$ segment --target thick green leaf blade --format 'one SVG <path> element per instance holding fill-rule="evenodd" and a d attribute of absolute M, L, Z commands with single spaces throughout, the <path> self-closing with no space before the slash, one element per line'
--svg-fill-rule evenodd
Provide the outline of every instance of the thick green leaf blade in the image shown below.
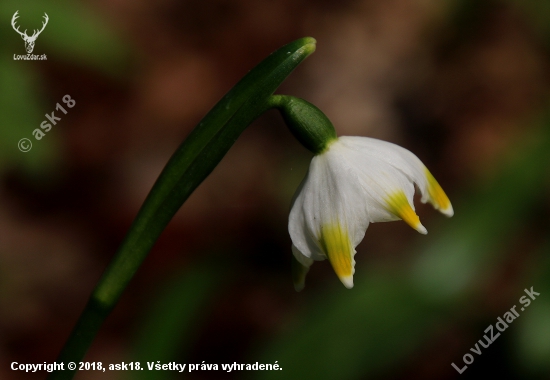
<path fill-rule="evenodd" d="M 77 362 L 81 360 L 93 340 L 103 321 L 115 305 L 127 285 L 172 217 L 198 185 L 207 177 L 227 152 L 240 134 L 251 122 L 270 107 L 268 99 L 287 76 L 310 54 L 315 50 L 315 39 L 306 37 L 286 45 L 274 52 L 252 70 L 224 97 L 214 107 L 184 141 L 166 165 L 145 201 L 119 250 L 96 287 L 72 333 L 58 358 L 58 362 Z M 75 371 L 60 371 L 51 374 L 50 379 L 71 379 Z"/>

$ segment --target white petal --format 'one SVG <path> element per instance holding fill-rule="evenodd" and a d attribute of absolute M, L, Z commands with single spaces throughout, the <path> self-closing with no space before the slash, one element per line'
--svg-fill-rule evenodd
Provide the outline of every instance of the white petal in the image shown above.
<path fill-rule="evenodd" d="M 371 155 L 368 149 L 351 145 L 342 137 L 343 141 L 340 149 L 345 150 L 345 157 L 349 165 L 355 168 L 357 175 L 356 181 L 361 185 L 367 201 L 368 217 L 371 222 L 381 222 L 402 219 L 419 232 L 425 234 L 426 230 L 415 213 L 413 200 L 414 190 L 414 184 L 409 177 L 377 155 Z"/>
<path fill-rule="evenodd" d="M 366 154 L 372 158 L 376 158 L 387 163 L 403 173 L 410 181 L 416 183 L 422 195 L 421 201 L 425 203 L 429 201 L 434 207 L 447 216 L 451 217 L 454 213 L 452 206 L 448 198 L 433 176 L 416 155 L 404 148 L 392 143 L 366 137 L 358 137 L 344 136 L 339 138 L 339 141 L 352 150 Z"/>
<path fill-rule="evenodd" d="M 357 175 L 353 167 L 349 166 L 339 149 L 332 149 L 336 142 L 324 153 L 313 158 L 307 175 L 300 187 L 293 203 L 289 219 L 289 231 L 294 245 L 306 257 L 315 260 L 329 259 L 341 281 L 348 287 L 353 286 L 352 278 L 353 274 L 355 248 L 363 238 L 369 222 L 364 191 L 357 179 Z"/>

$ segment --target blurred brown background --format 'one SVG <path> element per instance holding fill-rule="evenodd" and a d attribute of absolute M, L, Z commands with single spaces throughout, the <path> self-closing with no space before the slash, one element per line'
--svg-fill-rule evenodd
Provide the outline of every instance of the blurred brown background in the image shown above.
<path fill-rule="evenodd" d="M 85 360 L 109 363 L 164 360 L 186 363 L 280 362 L 282 373 L 196 372 L 184 376 L 191 379 L 292 378 L 361 379 L 446 379 L 497 376 L 502 379 L 550 379 L 550 337 L 548 249 L 549 192 L 547 143 L 548 125 L 544 117 L 549 87 L 550 9 L 544 2 L 403 0 L 289 1 L 285 0 L 122 1 L 50 2 L 1 1 L 0 35 L 0 242 L 0 379 L 41 379 L 46 375 L 10 371 L 10 362 L 38 363 L 54 361 L 96 282 L 118 247 L 144 199 L 171 154 L 209 109 L 246 73 L 273 50 L 299 37 L 316 37 L 318 49 L 283 84 L 277 92 L 305 98 L 328 114 L 339 134 L 369 136 L 398 143 L 416 153 L 438 179 L 455 206 L 456 219 L 447 220 L 427 206 L 417 205 L 418 213 L 431 234 L 421 237 L 401 222 L 371 225 L 358 251 L 354 290 L 344 290 L 326 261 L 312 266 L 303 293 L 294 293 L 290 273 L 290 239 L 286 230 L 290 198 L 304 175 L 311 155 L 293 139 L 277 113 L 270 110 L 246 130 L 219 166 L 186 202 L 156 245 L 97 338 Z M 539 311 L 529 309 L 460 376 L 450 365 L 463 366 L 462 357 L 483 336 L 485 328 L 515 304 L 525 289 L 542 282 L 548 288 L 532 305 L 547 305 Z M 34 54 L 47 54 L 47 61 L 13 61 L 13 54 L 24 54 L 24 43 L 8 23 L 17 9 L 23 30 L 39 26 L 43 11 L 50 16 L 49 24 L 37 40 Z M 41 141 L 33 140 L 31 133 L 68 93 L 77 103 Z M 76 379 L 184 378 L 178 373 L 79 372 Z M 423 264 L 436 243 L 445 248 L 435 254 L 443 269 Z M 15 147 L 21 137 L 32 138 L 33 150 L 24 154 Z M 355 329 L 345 341 L 337 340 L 345 326 Z M 395 315 L 403 316 L 402 330 L 391 327 Z M 400 310 L 401 300 L 411 301 L 412 309 Z M 336 371 L 313 372 L 325 364 Z M 457 261 L 446 260 L 447 251 L 456 253 Z M 436 273 L 423 286 L 424 273 Z M 407 292 L 413 285 L 419 289 L 413 298 Z M 157 342 L 162 327 L 165 339 Z"/>

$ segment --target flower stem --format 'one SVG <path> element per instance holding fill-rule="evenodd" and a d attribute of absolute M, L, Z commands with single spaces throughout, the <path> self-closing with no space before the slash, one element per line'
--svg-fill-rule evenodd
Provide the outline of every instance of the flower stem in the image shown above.
<path fill-rule="evenodd" d="M 128 284 L 170 220 L 193 191 L 214 169 L 246 127 L 255 119 L 272 106 L 268 99 L 287 76 L 308 56 L 314 52 L 316 40 L 307 37 L 295 41 L 282 47 L 265 59 L 237 83 L 213 108 L 183 142 L 170 159 L 151 190 L 129 230 L 121 246 L 94 290 L 85 308 L 58 358 L 57 363 L 64 363 L 64 370 L 50 373 L 49 380 L 72 379 L 76 369 L 68 369 L 68 363 L 78 363 L 84 356 L 105 319 L 114 307 Z"/>

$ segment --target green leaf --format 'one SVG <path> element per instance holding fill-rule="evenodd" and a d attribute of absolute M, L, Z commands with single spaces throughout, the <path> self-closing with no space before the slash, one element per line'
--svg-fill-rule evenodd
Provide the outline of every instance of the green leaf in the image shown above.
<path fill-rule="evenodd" d="M 222 98 L 190 134 L 173 155 L 160 175 L 140 210 L 119 250 L 102 277 L 89 300 L 85 309 L 58 359 L 59 362 L 77 362 L 81 360 L 95 336 L 102 322 L 114 307 L 125 288 L 170 220 L 193 191 L 212 171 L 246 127 L 256 118 L 270 107 L 268 99 L 287 76 L 310 54 L 315 50 L 315 40 L 311 38 L 303 38 L 284 46 L 273 53 L 253 69 Z M 52 372 L 50 379 L 71 379 L 74 371 Z"/>

